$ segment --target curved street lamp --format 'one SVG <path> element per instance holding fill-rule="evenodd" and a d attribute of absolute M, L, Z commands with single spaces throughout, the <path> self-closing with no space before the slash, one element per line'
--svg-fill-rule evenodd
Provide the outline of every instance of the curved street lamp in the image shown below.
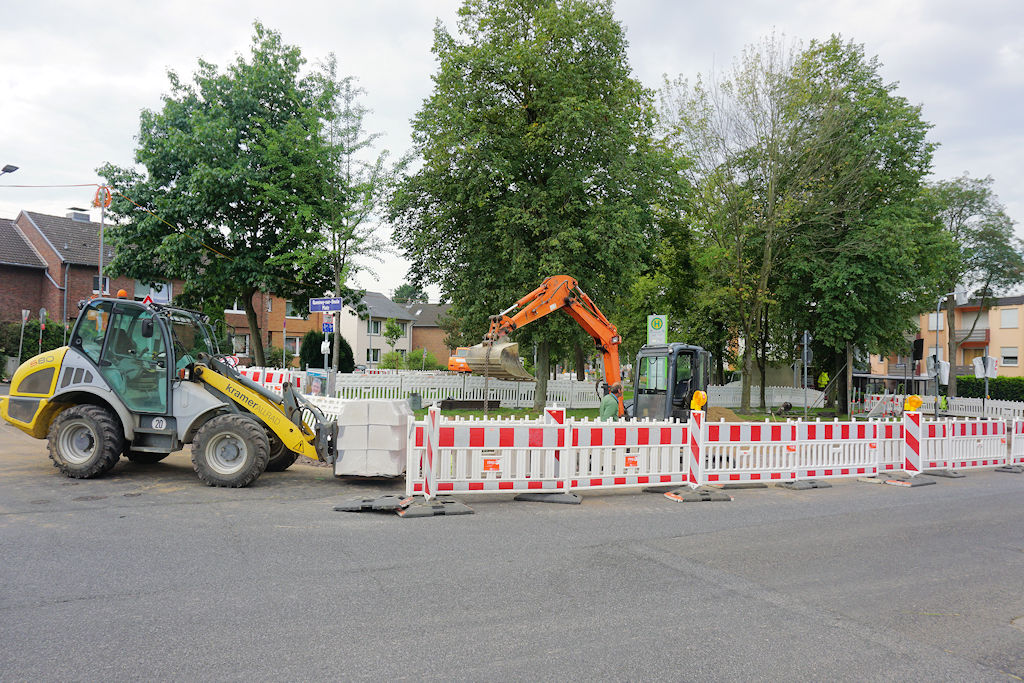
<path fill-rule="evenodd" d="M 17 171 L 19 167 L 10 164 L 6 164 L 0 171 L 0 175 L 11 173 Z"/>

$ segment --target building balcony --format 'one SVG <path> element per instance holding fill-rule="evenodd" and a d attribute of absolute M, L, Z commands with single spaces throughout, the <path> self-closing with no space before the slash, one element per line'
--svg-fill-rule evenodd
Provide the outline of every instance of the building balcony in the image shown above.
<path fill-rule="evenodd" d="M 972 331 L 969 329 L 957 329 L 955 333 L 956 342 L 962 346 L 975 347 L 982 347 L 988 344 L 990 340 L 990 328 L 976 328 Z"/>

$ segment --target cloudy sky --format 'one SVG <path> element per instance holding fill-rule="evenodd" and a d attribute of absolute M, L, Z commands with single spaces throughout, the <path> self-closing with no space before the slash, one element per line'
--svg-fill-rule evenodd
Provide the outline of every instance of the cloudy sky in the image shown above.
<path fill-rule="evenodd" d="M 436 20 L 454 30 L 458 0 L 206 1 L 181 0 L 165 3 L 111 1 L 101 4 L 42 0 L 6 6 L 0 26 L 0 165 L 13 164 L 21 169 L 0 179 L 0 217 L 12 218 L 22 209 L 61 215 L 71 206 L 87 206 L 95 191 L 89 188 L 27 188 L 13 185 L 67 185 L 98 182 L 95 170 L 103 162 L 131 165 L 140 110 L 159 107 L 168 68 L 189 76 L 200 58 L 222 66 L 250 45 L 254 18 L 281 32 L 286 42 L 299 46 L 310 63 L 336 53 L 341 73 L 356 76 L 368 93 L 364 101 L 372 110 L 366 127 L 382 134 L 380 147 L 401 155 L 409 147 L 409 121 L 430 90 L 435 64 L 430 49 Z M 757 42 L 773 31 L 795 40 L 825 39 L 834 32 L 864 44 L 868 54 L 880 57 L 884 79 L 899 83 L 898 93 L 923 107 L 923 117 L 934 125 L 930 139 L 940 144 L 934 160 L 935 178 L 993 175 L 997 192 L 1020 229 L 1024 218 L 1024 3 L 1019 0 L 973 0 L 967 3 L 944 0 L 715 0 L 618 0 L 615 13 L 626 29 L 631 63 L 637 77 L 649 87 L 657 88 L 665 75 L 690 77 L 729 65 L 745 45 Z M 396 258 L 378 268 L 379 278 L 360 281 L 359 285 L 388 293 L 404 280 L 405 264 Z"/>

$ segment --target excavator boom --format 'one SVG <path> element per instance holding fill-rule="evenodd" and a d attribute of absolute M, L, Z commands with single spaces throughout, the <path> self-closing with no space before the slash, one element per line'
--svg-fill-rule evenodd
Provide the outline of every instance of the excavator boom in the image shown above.
<path fill-rule="evenodd" d="M 504 311 L 491 317 L 490 326 L 482 344 L 468 348 L 465 359 L 467 364 L 475 374 L 485 374 L 498 379 L 534 379 L 523 367 L 518 355 L 518 344 L 498 341 L 518 328 L 558 310 L 563 310 L 579 324 L 594 340 L 597 349 L 603 354 L 605 384 L 609 386 L 620 380 L 620 364 L 618 350 L 621 339 L 616 328 L 585 293 L 579 287 L 575 278 L 565 275 L 555 275 L 545 279 L 541 285 Z"/>

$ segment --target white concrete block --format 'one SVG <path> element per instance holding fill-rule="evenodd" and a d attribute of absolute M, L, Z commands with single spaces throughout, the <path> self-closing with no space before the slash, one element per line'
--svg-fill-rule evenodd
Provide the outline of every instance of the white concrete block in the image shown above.
<path fill-rule="evenodd" d="M 334 470 L 336 476 L 347 475 L 363 475 L 366 469 L 366 455 L 367 451 L 364 449 L 343 449 L 339 451 Z"/>
<path fill-rule="evenodd" d="M 361 401 L 349 401 L 342 405 L 339 414 L 338 425 L 366 425 L 368 412 L 367 409 L 367 402 Z"/>
<path fill-rule="evenodd" d="M 380 400 L 368 402 L 368 424 L 401 426 L 405 425 L 413 414 L 406 400 Z"/>
<path fill-rule="evenodd" d="M 403 457 L 407 446 L 408 430 L 406 426 L 389 426 L 372 424 L 367 427 L 367 448 L 372 449 L 395 451 L 400 451 Z"/>
<path fill-rule="evenodd" d="M 339 427 L 339 448 L 342 449 L 364 450 L 368 448 L 368 429 L 366 425 L 360 424 L 358 425 L 347 425 Z"/>

